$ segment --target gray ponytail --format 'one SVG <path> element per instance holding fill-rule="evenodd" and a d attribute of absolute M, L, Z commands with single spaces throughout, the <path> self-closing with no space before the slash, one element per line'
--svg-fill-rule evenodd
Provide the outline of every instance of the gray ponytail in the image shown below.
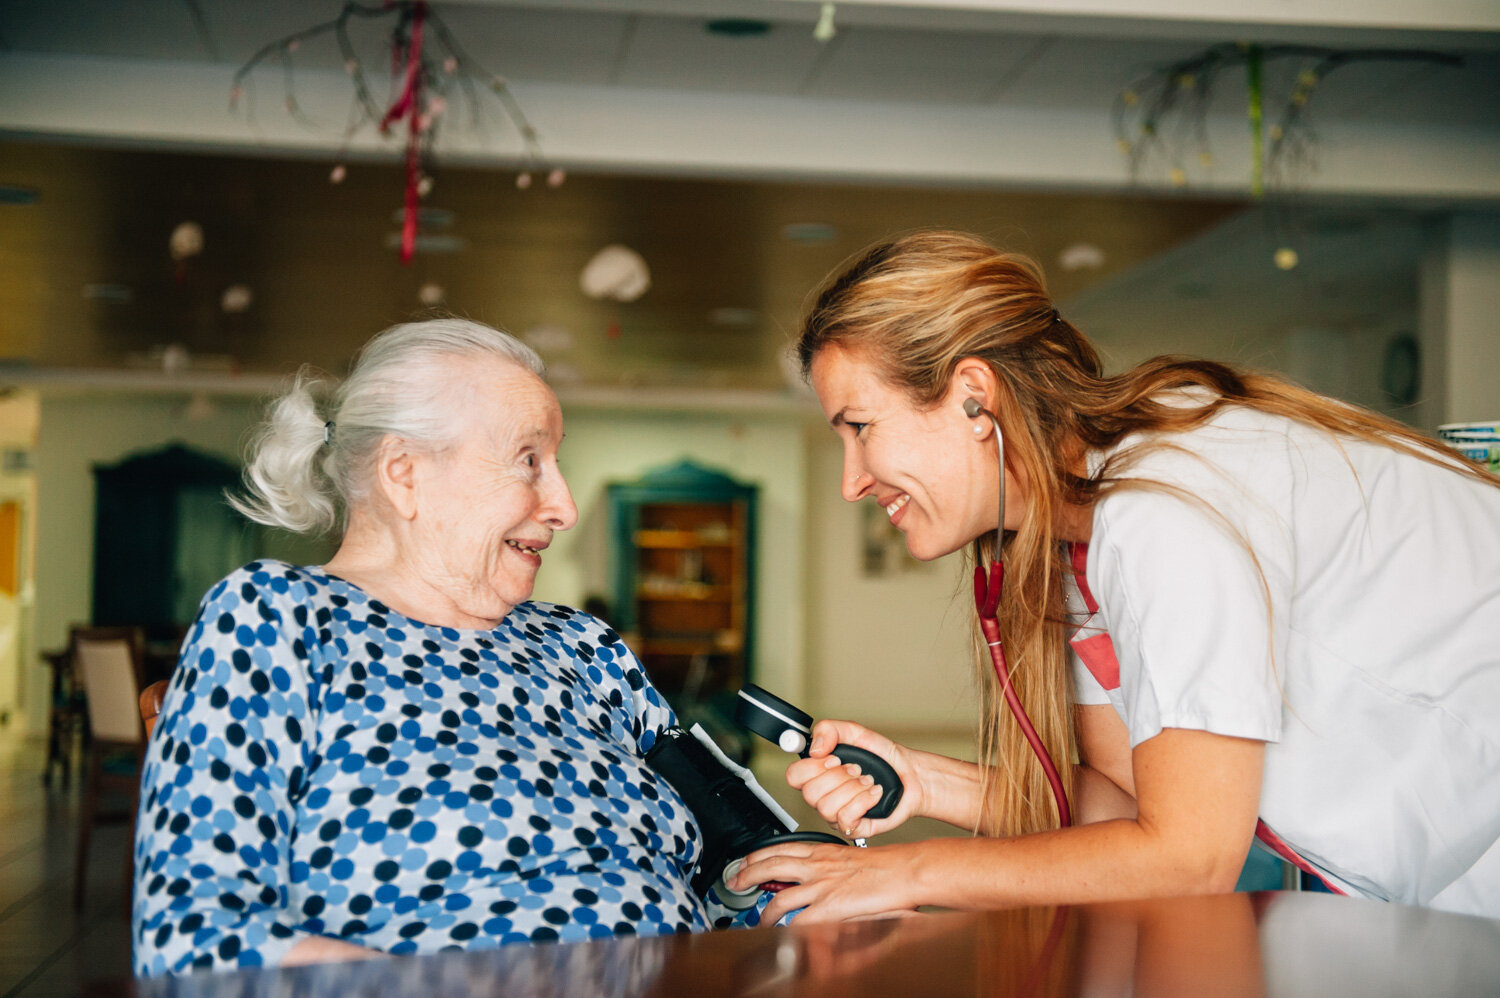
<path fill-rule="evenodd" d="M 377 335 L 363 347 L 349 376 L 329 395 L 330 382 L 303 368 L 285 393 L 269 405 L 266 418 L 248 442 L 244 496 L 229 495 L 230 505 L 254 521 L 297 533 L 320 534 L 347 523 L 348 511 L 368 496 L 377 448 L 388 434 L 435 454 L 455 445 L 462 431 L 462 414 L 453 402 L 465 393 L 454 391 L 454 380 L 463 377 L 463 360 L 499 359 L 541 376 L 545 368 L 534 350 L 507 334 L 468 320 L 449 318 L 396 325 Z M 321 415 L 318 397 L 329 398 Z"/>

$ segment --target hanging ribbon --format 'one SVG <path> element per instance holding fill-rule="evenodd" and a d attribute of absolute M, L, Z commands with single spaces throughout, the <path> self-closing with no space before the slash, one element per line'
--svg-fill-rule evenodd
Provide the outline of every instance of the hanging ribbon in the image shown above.
<path fill-rule="evenodd" d="M 410 7 L 409 33 L 403 43 L 399 28 L 393 48 L 393 70 L 400 71 L 404 68 L 404 79 L 401 91 L 387 110 L 378 127 L 382 134 L 388 133 L 391 125 L 405 118 L 408 128 L 405 162 L 405 191 L 403 223 L 399 258 L 402 265 L 409 265 L 414 255 L 418 224 L 421 172 L 421 140 L 425 125 L 421 112 L 423 79 L 422 60 L 423 27 L 427 12 L 426 0 L 416 0 Z"/>

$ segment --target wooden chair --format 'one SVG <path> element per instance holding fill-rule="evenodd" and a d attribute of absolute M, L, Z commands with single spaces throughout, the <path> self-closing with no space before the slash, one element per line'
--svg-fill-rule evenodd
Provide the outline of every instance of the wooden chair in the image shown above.
<path fill-rule="evenodd" d="M 76 627 L 70 637 L 70 653 L 87 701 L 87 718 L 90 734 L 84 794 L 81 804 L 73 899 L 75 909 L 82 909 L 93 825 L 98 821 L 122 818 L 133 826 L 139 790 L 140 767 L 144 748 L 144 732 L 138 708 L 145 645 L 140 629 L 131 627 L 95 628 Z M 128 812 L 100 814 L 100 803 L 105 792 L 126 795 L 130 801 Z M 126 885 L 131 883 L 132 848 L 126 857 Z"/>

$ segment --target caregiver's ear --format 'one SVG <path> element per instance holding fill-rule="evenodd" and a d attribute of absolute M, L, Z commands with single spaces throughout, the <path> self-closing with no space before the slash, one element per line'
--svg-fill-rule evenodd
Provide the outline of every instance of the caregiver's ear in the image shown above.
<path fill-rule="evenodd" d="M 956 364 L 950 387 L 950 394 L 961 405 L 964 398 L 977 398 L 986 409 L 997 412 L 998 402 L 998 379 L 988 362 L 978 357 L 965 357 Z"/>

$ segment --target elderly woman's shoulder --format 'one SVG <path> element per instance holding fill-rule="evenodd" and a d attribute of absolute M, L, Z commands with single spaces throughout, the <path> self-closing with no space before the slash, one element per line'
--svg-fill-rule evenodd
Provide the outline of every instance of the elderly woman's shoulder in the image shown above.
<path fill-rule="evenodd" d="M 546 639 L 549 635 L 571 644 L 581 643 L 602 648 L 611 648 L 617 653 L 625 648 L 619 633 L 605 621 L 582 610 L 565 605 L 536 601 L 528 601 L 517 605 L 502 625 L 535 639 Z"/>
<path fill-rule="evenodd" d="M 236 596 L 242 601 L 268 601 L 287 596 L 297 599 L 329 586 L 332 579 L 318 568 L 294 565 L 275 559 L 260 559 L 246 564 L 234 570 L 210 588 L 204 598 L 204 604 L 216 603 L 228 596 Z"/>

